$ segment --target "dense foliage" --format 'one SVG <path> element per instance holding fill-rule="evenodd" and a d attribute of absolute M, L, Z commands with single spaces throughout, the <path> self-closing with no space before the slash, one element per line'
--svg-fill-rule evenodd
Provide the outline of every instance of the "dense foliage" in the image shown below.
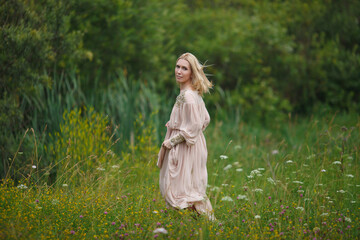
<path fill-rule="evenodd" d="M 35 1 L 17 0 L 1 0 L 0 35 L 0 121 L 1 175 L 5 174 L 9 159 L 13 158 L 26 128 L 33 128 L 39 132 L 53 133 L 59 130 L 63 112 L 74 108 L 95 107 L 96 111 L 108 115 L 111 125 L 120 125 L 116 134 L 123 139 L 122 149 L 134 134 L 134 120 L 140 112 L 146 121 L 154 111 L 159 114 L 152 117 L 157 129 L 157 138 L 163 134 L 160 126 L 165 122 L 176 92 L 172 69 L 177 56 L 186 51 L 192 52 L 202 61 L 209 65 L 207 72 L 215 85 L 211 95 L 205 97 L 212 117 L 218 119 L 233 119 L 237 121 L 260 122 L 269 126 L 279 124 L 293 114 L 321 113 L 329 109 L 352 112 L 359 111 L 360 73 L 360 56 L 359 52 L 360 32 L 359 20 L 360 12 L 360 2 L 355 0 L 339 1 L 324 0 L 320 1 L 277 1 L 261 0 L 201 1 L 181 1 L 79 0 L 39 0 Z M 33 146 L 25 141 L 20 150 L 24 152 Z M 52 139 L 45 137 L 41 140 L 46 142 Z"/>

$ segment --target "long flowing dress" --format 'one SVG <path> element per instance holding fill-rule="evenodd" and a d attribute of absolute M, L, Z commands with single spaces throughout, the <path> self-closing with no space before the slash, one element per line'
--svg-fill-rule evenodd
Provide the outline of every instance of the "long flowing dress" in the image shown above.
<path fill-rule="evenodd" d="M 160 190 L 167 203 L 171 206 L 178 209 L 183 209 L 189 207 L 194 207 L 200 213 L 206 214 L 210 220 L 215 220 L 212 207 L 210 202 L 206 195 L 207 179 L 208 178 L 206 165 L 207 161 L 207 150 L 206 141 L 203 132 L 210 122 L 210 117 L 203 100 L 196 90 L 182 90 L 178 96 L 172 110 L 169 122 L 166 125 L 168 129 L 164 140 L 171 139 L 180 142 L 168 150 L 163 147 L 160 149 L 158 162 L 157 164 L 160 168 Z"/>

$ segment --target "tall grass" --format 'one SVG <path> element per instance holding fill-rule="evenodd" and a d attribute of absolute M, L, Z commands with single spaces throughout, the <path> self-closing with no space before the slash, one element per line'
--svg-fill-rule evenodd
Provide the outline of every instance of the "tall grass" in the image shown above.
<path fill-rule="evenodd" d="M 108 164 L 100 169 L 95 168 L 89 174 L 94 177 L 90 184 L 68 185 L 29 184 L 25 181 L 17 184 L 8 179 L 1 184 L 0 221 L 0 238 L 55 238 L 100 239 L 109 238 L 132 239 L 166 238 L 177 239 L 243 239 L 356 239 L 359 235 L 359 196 L 359 139 L 360 121 L 357 115 L 327 115 L 307 119 L 291 119 L 276 130 L 240 123 L 213 121 L 205 133 L 209 149 L 208 166 L 209 179 L 208 195 L 213 205 L 218 221 L 212 222 L 187 210 L 176 211 L 166 206 L 158 188 L 158 176 L 159 170 L 155 167 L 157 150 L 156 141 L 152 141 L 151 125 L 144 126 L 144 131 L 135 136 L 134 147 L 138 147 L 136 151 L 130 150 L 108 158 Z M 161 226 L 167 230 L 167 234 L 152 232 Z M 30 174 L 42 174 L 41 169 L 35 168 Z"/>

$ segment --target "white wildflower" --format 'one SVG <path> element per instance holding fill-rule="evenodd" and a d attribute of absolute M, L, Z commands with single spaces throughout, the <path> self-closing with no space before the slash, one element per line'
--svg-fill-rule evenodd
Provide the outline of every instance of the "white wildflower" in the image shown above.
<path fill-rule="evenodd" d="M 113 165 L 112 168 L 115 169 L 119 168 L 121 166 L 117 165 Z"/>
<path fill-rule="evenodd" d="M 59 203 L 59 200 L 57 199 L 53 199 L 52 202 L 53 205 L 55 205 Z"/>
<path fill-rule="evenodd" d="M 37 168 L 36 165 L 32 165 L 32 168 L 35 169 Z"/>
<path fill-rule="evenodd" d="M 248 200 L 247 196 L 245 195 L 238 195 L 237 198 L 238 199 L 244 200 Z"/>
<path fill-rule="evenodd" d="M 292 164 L 294 162 L 291 160 L 286 161 L 287 164 Z"/>
<path fill-rule="evenodd" d="M 251 175 L 247 176 L 247 178 L 251 179 L 255 177 L 252 176 Z"/>
<path fill-rule="evenodd" d="M 66 184 L 62 184 L 62 187 L 68 187 L 68 184 L 64 183 Z"/>
<path fill-rule="evenodd" d="M 340 165 L 341 165 L 341 162 L 339 161 L 335 161 L 331 164 Z"/>
<path fill-rule="evenodd" d="M 25 189 L 29 188 L 25 185 L 21 184 L 17 186 L 17 188 L 21 189 Z"/>
<path fill-rule="evenodd" d="M 227 157 L 229 156 L 224 155 L 220 155 L 220 159 L 224 160 L 229 158 Z"/>
<path fill-rule="evenodd" d="M 299 181 L 295 180 L 297 181 L 293 181 L 293 183 L 303 184 L 303 182 Z"/>
<path fill-rule="evenodd" d="M 319 216 L 328 216 L 330 214 L 328 213 L 323 213 Z"/>
<path fill-rule="evenodd" d="M 279 153 L 279 151 L 277 150 L 272 150 L 271 154 L 272 152 L 272 155 L 275 155 Z"/>
<path fill-rule="evenodd" d="M 226 187 L 227 186 L 230 184 L 222 184 L 222 186 Z"/>
<path fill-rule="evenodd" d="M 330 204 L 334 203 L 332 202 L 334 201 L 329 201 Z"/>
<path fill-rule="evenodd" d="M 311 154 L 313 155 L 309 155 L 307 158 L 307 159 L 311 159 L 315 157 L 315 154 Z"/>
<path fill-rule="evenodd" d="M 100 171 L 105 171 L 105 168 L 99 167 L 96 169 Z"/>
<path fill-rule="evenodd" d="M 270 176 L 269 178 L 268 176 L 267 181 L 273 185 L 276 185 L 276 183 Z"/>
<path fill-rule="evenodd" d="M 356 185 L 356 187 L 360 187 L 360 185 Z"/>
<path fill-rule="evenodd" d="M 262 176 L 261 172 L 257 169 L 253 170 L 252 170 L 250 174 L 250 176 L 254 176 L 252 177 L 257 176 Z"/>
<path fill-rule="evenodd" d="M 321 172 L 326 172 L 326 170 L 324 169 L 322 169 Z"/>
<path fill-rule="evenodd" d="M 311 199 L 309 198 L 305 198 L 304 201 L 311 201 Z"/>
<path fill-rule="evenodd" d="M 225 167 L 224 166 L 224 171 L 226 171 L 232 168 L 232 165 L 230 164 L 228 165 Z"/>
<path fill-rule="evenodd" d="M 242 172 L 244 170 L 241 168 L 236 169 L 237 172 Z"/>
<path fill-rule="evenodd" d="M 336 191 L 340 193 L 345 193 L 347 191 L 345 191 L 341 189 L 341 190 Z"/>
<path fill-rule="evenodd" d="M 37 209 L 42 209 L 42 207 L 38 206 L 34 207 Z"/>
<path fill-rule="evenodd" d="M 352 204 L 356 203 L 356 201 L 351 201 Z"/>
<path fill-rule="evenodd" d="M 315 185 L 319 186 L 323 186 L 323 184 L 321 183 Z"/>
<path fill-rule="evenodd" d="M 326 198 L 326 199 L 330 200 L 331 198 L 328 196 L 324 198 Z"/>
<path fill-rule="evenodd" d="M 351 222 L 351 219 L 349 217 L 345 217 L 345 221 L 347 222 Z"/>
<path fill-rule="evenodd" d="M 296 192 L 300 193 L 304 193 L 304 190 L 299 190 Z"/>
<path fill-rule="evenodd" d="M 306 164 L 303 164 L 304 167 L 308 167 L 310 165 Z"/>
<path fill-rule="evenodd" d="M 261 171 L 265 171 L 265 168 L 258 168 L 257 170 Z"/>
<path fill-rule="evenodd" d="M 304 208 L 302 207 L 297 207 L 295 208 L 301 211 L 304 211 Z"/>
<path fill-rule="evenodd" d="M 154 230 L 153 233 L 157 233 L 168 234 L 168 231 L 164 228 L 158 228 Z"/>
<path fill-rule="evenodd" d="M 242 149 L 242 146 L 241 145 L 237 145 L 233 148 L 236 150 L 238 150 Z"/>
<path fill-rule="evenodd" d="M 352 156 L 348 156 L 347 159 L 349 160 L 353 160 L 353 157 Z"/>
<path fill-rule="evenodd" d="M 351 174 L 346 174 L 345 176 L 350 178 L 354 178 L 355 177 Z"/>
<path fill-rule="evenodd" d="M 159 212 L 156 210 L 153 211 L 154 214 L 158 214 Z"/>
<path fill-rule="evenodd" d="M 220 200 L 223 201 L 233 201 L 233 199 L 229 196 L 225 196 Z"/>
<path fill-rule="evenodd" d="M 209 190 L 212 191 L 219 191 L 221 189 L 219 187 L 215 186 Z"/>
<path fill-rule="evenodd" d="M 256 192 L 261 193 L 264 191 L 261 189 L 257 188 L 252 191 Z"/>
<path fill-rule="evenodd" d="M 240 164 L 241 163 L 237 162 L 232 163 L 236 166 L 240 166 Z"/>
<path fill-rule="evenodd" d="M 260 219 L 262 217 L 259 215 L 255 215 L 255 219 Z"/>

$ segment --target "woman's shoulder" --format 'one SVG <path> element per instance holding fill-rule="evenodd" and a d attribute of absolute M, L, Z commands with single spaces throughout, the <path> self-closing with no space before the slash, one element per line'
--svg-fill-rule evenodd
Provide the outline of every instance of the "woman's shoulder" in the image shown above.
<path fill-rule="evenodd" d="M 199 96 L 198 91 L 194 90 L 185 90 L 184 92 L 183 90 L 184 102 L 189 104 L 194 103 L 199 103 L 199 100 L 202 99 L 200 95 Z"/>

